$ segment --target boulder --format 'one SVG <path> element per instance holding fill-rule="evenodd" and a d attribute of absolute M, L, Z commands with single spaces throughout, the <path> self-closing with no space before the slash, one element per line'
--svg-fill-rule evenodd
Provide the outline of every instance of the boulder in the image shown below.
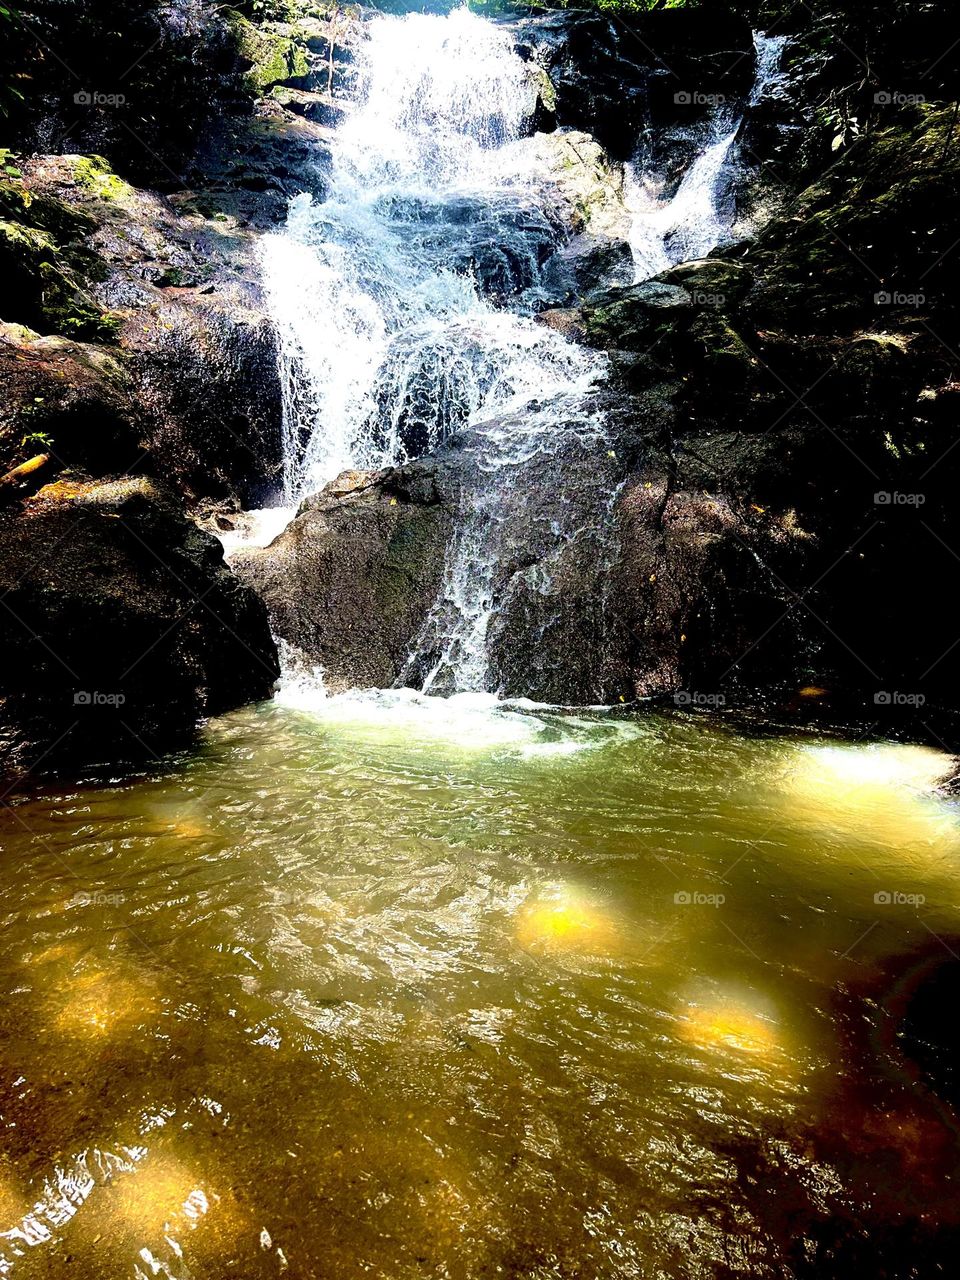
<path fill-rule="evenodd" d="M 117 414 L 136 421 L 135 438 L 151 455 L 146 468 L 176 483 L 188 497 L 238 498 L 244 505 L 258 505 L 276 486 L 281 467 L 282 400 L 273 331 L 259 279 L 255 235 L 230 214 L 206 217 L 185 207 L 176 212 L 163 197 L 135 189 L 111 173 L 100 157 L 36 156 L 25 163 L 17 184 L 23 216 L 44 223 L 62 258 L 88 264 L 82 301 L 101 331 L 108 319 L 111 345 L 74 347 L 70 364 L 51 370 L 54 377 L 86 387 L 88 406 L 94 380 L 101 400 L 116 405 L 93 430 L 106 433 Z M 98 473 L 131 465 L 132 457 L 96 458 L 96 435 L 61 459 Z M 85 331 L 47 308 L 37 317 L 33 308 L 15 306 L 7 319 L 29 325 L 33 319 L 58 335 Z M 40 417 L 30 381 L 13 384 L 12 417 Z M 65 437 L 73 428 L 53 423 L 49 434 Z M 41 393 L 40 400 L 60 403 L 62 398 Z M 36 342 L 31 352 L 23 354 L 38 362 Z"/>
<path fill-rule="evenodd" d="M 262 603 L 224 564 L 220 544 L 179 513 L 174 496 L 143 476 L 98 481 L 67 477 L 41 490 L 21 508 L 0 511 L 0 719 L 7 762 L 27 766 L 154 758 L 188 739 L 202 716 L 219 713 L 249 701 L 269 697 L 278 674 L 277 656 Z"/>
<path fill-rule="evenodd" d="M 144 442 L 139 428 L 130 373 L 122 354 L 114 349 L 55 336 L 42 336 L 24 326 L 0 323 L 0 458 L 7 467 L 20 464 L 39 449 L 49 452 L 57 467 L 70 466 L 94 473 L 125 470 L 135 465 L 144 453 Z"/>
<path fill-rule="evenodd" d="M 347 473 L 303 503 L 295 520 L 268 547 L 242 550 L 231 559 L 236 573 L 265 601 L 275 634 L 322 667 L 327 687 L 334 692 L 353 687 L 389 687 L 401 677 L 410 648 L 434 604 L 442 581 L 446 544 L 456 506 L 450 470 L 442 461 L 431 460 L 400 469 Z"/>

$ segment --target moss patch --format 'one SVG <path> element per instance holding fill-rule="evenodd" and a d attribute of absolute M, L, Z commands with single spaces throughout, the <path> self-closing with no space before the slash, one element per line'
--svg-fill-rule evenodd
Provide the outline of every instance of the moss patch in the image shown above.
<path fill-rule="evenodd" d="M 248 89 L 257 94 L 263 94 L 274 85 L 305 76 L 309 73 L 310 67 L 306 46 L 297 28 L 283 24 L 256 26 L 237 11 L 228 11 L 225 15 L 235 38 L 238 52 L 242 61 L 248 65 L 245 78 Z"/>

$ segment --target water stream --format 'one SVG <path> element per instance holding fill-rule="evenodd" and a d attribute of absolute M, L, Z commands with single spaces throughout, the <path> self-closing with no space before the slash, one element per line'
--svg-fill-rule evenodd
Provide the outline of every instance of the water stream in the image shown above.
<path fill-rule="evenodd" d="M 631 241 L 636 281 L 643 281 L 679 263 L 705 256 L 730 237 L 734 221 L 730 193 L 736 166 L 730 163 L 747 111 L 761 102 L 780 80 L 782 58 L 786 37 L 755 34 L 756 70 L 754 86 L 746 103 L 715 102 L 711 119 L 693 131 L 698 153 L 683 175 L 673 196 L 664 195 L 663 176 L 657 169 L 637 161 L 627 166 L 627 201 L 633 215 Z"/>
<path fill-rule="evenodd" d="M 41 785 L 0 805 L 0 1119 L 0 1276 L 204 1280 L 317 1277 L 323 1280 L 600 1280 L 837 1280 L 852 1275 L 949 1274 L 960 1224 L 954 1189 L 960 1091 L 936 1028 L 911 1029 L 911 993 L 934 971 L 957 985 L 959 823 L 955 804 L 936 788 L 954 763 L 942 752 L 872 740 L 869 732 L 804 733 L 695 715 L 571 710 L 499 701 L 489 686 L 487 640 L 509 516 L 501 498 L 521 468 L 561 479 L 565 447 L 603 448 L 605 423 L 590 406 L 603 361 L 534 321 L 544 297 L 543 265 L 565 236 L 553 217 L 548 181 L 529 167 L 530 86 L 505 29 L 463 13 L 372 22 L 354 111 L 341 131 L 329 199 L 295 201 L 286 230 L 266 240 L 264 266 L 279 326 L 287 406 L 287 502 L 349 468 L 404 460 L 463 430 L 477 464 L 439 602 L 411 658 L 410 687 L 325 697 L 321 679 L 288 669 L 277 700 L 212 720 L 197 750 L 130 777 Z M 645 221 L 644 243 L 667 254 L 702 252 L 724 228 L 711 215 L 735 120 L 718 115 L 713 136 L 671 202 Z M 547 548 L 576 537 L 559 483 Z"/>
<path fill-rule="evenodd" d="M 294 201 L 286 228 L 264 240 L 263 271 L 275 319 L 285 397 L 285 499 L 290 505 L 350 468 L 375 468 L 422 456 L 465 429 L 460 517 L 448 550 L 443 588 L 421 634 L 415 637 L 401 681 L 435 693 L 498 691 L 489 642 L 513 563 L 528 563 L 531 590 L 550 594 L 555 563 L 583 527 L 592 528 L 598 562 L 609 556 L 612 493 L 586 513 L 564 499 L 573 461 L 606 448 L 603 414 L 589 396 L 605 377 L 605 359 L 535 321 L 536 311 L 552 301 L 549 282 L 570 232 L 557 217 L 556 176 L 544 171 L 538 140 L 530 137 L 537 83 L 513 46 L 509 30 L 462 10 L 449 15 L 375 19 L 358 56 L 356 102 L 337 136 L 328 196 L 321 204 L 304 195 Z M 720 179 L 749 104 L 719 107 L 673 200 L 661 201 L 630 169 L 626 197 L 633 202 L 632 246 L 638 279 L 707 251 L 722 239 L 726 225 Z M 540 525 L 529 546 L 517 549 L 515 492 L 546 482 L 559 491 L 553 510 L 529 521 Z M 755 104 L 777 74 L 783 40 L 758 36 Z"/>

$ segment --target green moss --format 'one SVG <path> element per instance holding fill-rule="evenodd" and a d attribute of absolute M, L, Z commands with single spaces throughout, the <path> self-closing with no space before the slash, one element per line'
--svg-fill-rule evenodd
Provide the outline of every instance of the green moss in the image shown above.
<path fill-rule="evenodd" d="M 273 85 L 308 75 L 310 68 L 306 47 L 296 28 L 282 28 L 282 23 L 273 29 L 255 25 L 237 11 L 229 10 L 225 16 L 233 32 L 241 59 L 250 66 L 246 74 L 247 87 L 254 93 L 263 94 Z"/>
<path fill-rule="evenodd" d="M 54 256 L 60 251 L 50 234 L 38 228 L 11 221 L 0 221 L 0 236 L 9 252 L 13 252 L 35 261 L 39 270 L 47 256 Z"/>
<path fill-rule="evenodd" d="M 48 333 L 110 341 L 116 337 L 120 318 L 103 312 L 87 291 L 87 282 L 103 274 L 104 263 L 76 240 L 91 224 L 86 218 L 71 218 L 69 207 L 47 197 L 36 197 L 20 184 L 4 183 L 0 196 L 0 231 L 0 274 L 4 281 L 4 319 Z"/>
<path fill-rule="evenodd" d="M 73 159 L 73 176 L 78 185 L 101 199 L 119 203 L 127 203 L 134 197 L 133 188 L 116 174 L 111 171 L 108 162 L 100 156 L 92 156 L 78 156 Z"/>

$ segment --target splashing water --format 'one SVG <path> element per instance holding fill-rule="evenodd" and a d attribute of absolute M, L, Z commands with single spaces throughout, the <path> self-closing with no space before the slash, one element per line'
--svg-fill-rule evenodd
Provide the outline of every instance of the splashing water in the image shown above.
<path fill-rule="evenodd" d="M 626 166 L 626 199 L 633 216 L 631 239 L 636 282 L 646 280 L 679 263 L 705 256 L 729 237 L 733 219 L 724 206 L 728 161 L 744 120 L 744 110 L 733 111 L 725 104 L 719 104 L 709 125 L 699 154 L 684 175 L 673 198 L 663 198 L 661 174 L 638 171 L 635 163 Z M 757 70 L 754 85 L 746 107 L 759 104 L 781 77 L 779 69 L 786 38 L 756 34 L 755 39 Z"/>
<path fill-rule="evenodd" d="M 500 687 L 491 667 L 491 638 L 510 578 L 541 599 L 555 592 L 554 572 L 573 542 L 590 540 L 595 564 L 606 564 L 612 488 L 587 495 L 588 512 L 575 510 L 566 493 L 572 460 L 607 448 L 604 414 L 590 398 L 606 372 L 606 360 L 534 321 L 534 312 L 549 300 L 545 268 L 570 233 L 556 219 L 556 196 L 526 141 L 536 105 L 536 89 L 507 31 L 462 9 L 443 17 L 422 15 L 374 18 L 358 57 L 357 102 L 338 134 L 327 200 L 318 204 L 305 194 L 292 202 L 286 229 L 264 239 L 263 269 L 278 334 L 280 369 L 285 392 L 285 498 L 290 505 L 347 470 L 399 465 L 430 452 L 460 432 L 460 513 L 450 545 L 440 595 L 411 651 L 402 681 L 434 693 L 481 693 Z M 710 139 L 672 201 L 636 214 L 634 248 L 639 277 L 713 248 L 724 232 L 716 192 L 743 115 L 721 110 L 714 119 Z M 758 40 L 757 96 L 777 69 L 780 41 Z M 541 496 L 534 514 L 517 499 L 534 481 Z"/>
<path fill-rule="evenodd" d="M 322 486 L 346 468 L 396 464 L 430 450 L 463 425 L 564 388 L 581 374 L 587 358 L 579 349 L 526 317 L 499 309 L 496 302 L 511 294 L 517 311 L 529 311 L 522 294 L 536 283 L 542 261 L 562 235 L 538 205 L 537 192 L 512 151 L 535 107 L 535 92 L 507 33 L 463 9 L 444 17 L 416 15 L 373 20 L 360 59 L 358 105 L 338 133 L 328 200 L 318 205 L 305 195 L 293 201 L 286 229 L 264 239 L 263 270 L 277 328 L 285 404 L 285 487 L 290 501 Z"/>

